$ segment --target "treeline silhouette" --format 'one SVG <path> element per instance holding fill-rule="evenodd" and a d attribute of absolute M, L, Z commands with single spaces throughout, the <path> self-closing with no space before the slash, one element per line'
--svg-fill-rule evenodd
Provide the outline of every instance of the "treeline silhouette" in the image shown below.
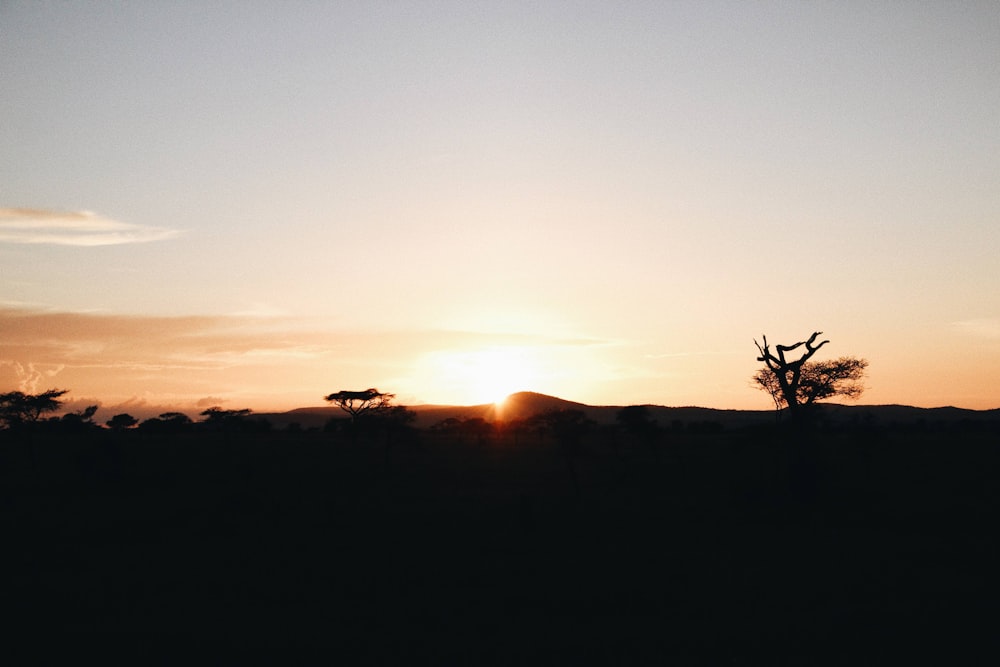
<path fill-rule="evenodd" d="M 325 429 L 273 428 L 249 411 L 210 409 L 198 422 L 176 412 L 134 424 L 123 418 L 98 426 L 92 412 L 49 419 L 36 410 L 0 431 L 0 516 L 5 533 L 5 603 L 17 613 L 10 634 L 23 639 L 41 631 L 50 641 L 25 642 L 26 655 L 41 663 L 70 647 L 75 654 L 121 652 L 140 663 L 173 664 L 194 655 L 232 662 L 390 664 L 870 664 L 982 655 L 994 636 L 998 452 L 996 426 L 961 431 L 815 424 L 808 430 L 777 424 L 737 429 L 698 423 L 658 423 L 647 405 L 621 408 L 613 424 L 597 424 L 581 410 L 548 410 L 526 419 L 495 423 L 479 418 L 447 419 L 417 430 L 405 409 L 330 420 Z"/>

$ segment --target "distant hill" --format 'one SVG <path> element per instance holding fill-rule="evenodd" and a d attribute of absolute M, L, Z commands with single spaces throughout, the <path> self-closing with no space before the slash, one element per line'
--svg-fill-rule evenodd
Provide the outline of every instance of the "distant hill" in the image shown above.
<path fill-rule="evenodd" d="M 932 408 L 922 408 L 893 404 L 872 406 L 860 405 L 825 404 L 820 406 L 826 416 L 833 421 L 866 420 L 883 425 L 927 424 L 958 424 L 970 422 L 1000 422 L 1000 409 L 984 410 L 972 410 L 949 406 Z"/>
<path fill-rule="evenodd" d="M 534 392 L 519 392 L 508 397 L 499 408 L 493 404 L 466 406 L 428 405 L 406 406 L 417 414 L 416 428 L 427 428 L 448 418 L 466 419 L 482 418 L 488 421 L 525 419 L 545 411 L 567 409 L 580 410 L 590 419 L 599 424 L 615 424 L 617 413 L 625 406 L 592 406 Z M 819 406 L 824 419 L 837 423 L 860 422 L 887 426 L 914 424 L 953 424 L 987 422 L 1000 423 L 1000 409 L 981 411 L 950 407 L 926 408 L 898 405 L 867 406 L 863 405 L 824 404 Z M 714 424 L 727 429 L 775 423 L 774 410 L 724 410 L 691 406 L 681 407 L 646 405 L 651 417 L 664 427 L 679 422 L 686 425 L 697 424 Z M 291 423 L 297 423 L 303 428 L 322 428 L 330 418 L 346 418 L 342 411 L 332 405 L 297 409 L 281 413 L 264 413 L 256 415 L 267 419 L 277 428 L 283 428 Z"/>
<path fill-rule="evenodd" d="M 580 410 L 591 420 L 599 424 L 607 425 L 616 423 L 617 414 L 625 405 L 603 406 L 592 406 L 532 392 L 520 392 L 507 398 L 502 407 L 502 418 L 507 420 L 528 418 L 545 411 L 567 409 Z M 651 418 L 657 420 L 662 426 L 668 426 L 676 420 L 686 423 L 705 422 L 716 422 L 727 427 L 737 427 L 757 423 L 771 423 L 774 419 L 774 411 L 751 411 L 723 410 L 695 407 L 673 407 L 646 405 Z"/>
<path fill-rule="evenodd" d="M 603 409 L 575 402 L 570 401 L 547 395 L 533 392 L 519 392 L 506 397 L 500 408 L 500 417 L 505 420 L 525 419 L 544 412 L 555 410 L 580 410 L 588 414 L 592 418 L 593 411 Z"/>

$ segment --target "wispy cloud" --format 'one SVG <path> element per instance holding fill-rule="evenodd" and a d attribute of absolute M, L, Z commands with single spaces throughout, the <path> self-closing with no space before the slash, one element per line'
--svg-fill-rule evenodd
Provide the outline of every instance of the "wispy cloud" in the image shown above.
<path fill-rule="evenodd" d="M 363 333 L 354 335 L 306 328 L 299 321 L 207 316 L 181 317 L 126 316 L 100 313 L 72 313 L 0 307 L 0 330 L 4 342 L 0 347 L 0 392 L 16 389 L 33 393 L 51 388 L 69 389 L 88 404 L 120 405 L 131 396 L 142 397 L 148 407 L 128 406 L 122 410 L 146 416 L 171 409 L 186 412 L 196 409 L 198 400 L 209 396 L 211 406 L 234 401 L 257 408 L 261 405 L 286 409 L 320 401 L 332 389 L 328 384 L 333 377 L 349 386 L 364 384 L 368 377 L 354 379 L 352 364 L 373 354 Z"/>
<path fill-rule="evenodd" d="M 50 388 L 67 388 L 86 405 L 118 405 L 129 414 L 147 416 L 170 410 L 189 412 L 204 409 L 203 398 L 210 404 L 282 410 L 320 403 L 323 396 L 337 389 L 376 386 L 419 398 L 419 402 L 461 402 L 469 386 L 450 386 L 442 380 L 440 366 L 426 361 L 478 363 L 493 350 L 527 358 L 523 388 L 562 395 L 580 388 L 579 378 L 589 373 L 624 383 L 635 379 L 637 370 L 613 360 L 587 362 L 591 349 L 604 343 L 597 339 L 548 338 L 535 335 L 429 330 L 393 331 L 345 331 L 318 320 L 259 316 L 268 308 L 255 308 L 255 316 L 199 316 L 177 317 L 137 316 L 0 307 L 0 392 L 16 388 L 33 393 Z M 141 397 L 145 407 L 127 404 L 131 397 Z"/>
<path fill-rule="evenodd" d="M 963 334 L 979 338 L 996 339 L 1000 339 L 1000 317 L 995 317 L 991 318 L 981 318 L 952 322 L 951 325 L 958 331 Z"/>
<path fill-rule="evenodd" d="M 9 367 L 16 378 L 17 390 L 28 393 L 36 393 L 42 390 L 43 379 L 54 377 L 65 368 L 64 364 L 51 365 L 46 368 L 31 362 L 24 364 L 15 360 L 6 360 L 0 359 L 0 368 Z"/>
<path fill-rule="evenodd" d="M 0 208 L 0 243 L 31 244 L 46 244 L 90 247 L 159 241 L 177 236 L 180 231 L 165 228 L 139 225 L 112 220 L 89 211 L 62 212 L 34 209 Z"/>

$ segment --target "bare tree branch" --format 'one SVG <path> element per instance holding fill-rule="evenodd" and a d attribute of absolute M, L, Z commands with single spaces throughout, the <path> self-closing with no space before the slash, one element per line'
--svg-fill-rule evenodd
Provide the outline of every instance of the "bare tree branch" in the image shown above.
<path fill-rule="evenodd" d="M 817 344 L 816 340 L 823 332 L 815 332 L 806 340 L 790 345 L 776 345 L 777 357 L 771 353 L 765 336 L 763 345 L 754 340 L 760 354 L 757 360 L 763 362 L 766 366 L 751 378 L 762 389 L 769 393 L 780 411 L 782 405 L 787 406 L 793 417 L 797 416 L 800 407 L 811 405 L 816 401 L 833 396 L 843 396 L 847 398 L 858 398 L 864 389 L 860 383 L 867 365 L 867 360 L 845 357 L 830 362 L 812 362 L 808 361 L 817 351 L 830 341 L 824 340 Z M 785 352 L 796 351 L 804 346 L 805 350 L 798 359 L 791 360 L 785 359 Z"/>

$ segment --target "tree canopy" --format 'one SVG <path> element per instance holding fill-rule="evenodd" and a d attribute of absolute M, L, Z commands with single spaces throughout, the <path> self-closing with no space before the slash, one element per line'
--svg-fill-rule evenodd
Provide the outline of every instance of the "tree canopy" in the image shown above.
<path fill-rule="evenodd" d="M 756 385 L 771 396 L 778 410 L 786 406 L 794 417 L 798 416 L 803 407 L 811 406 L 817 401 L 837 396 L 852 399 L 858 398 L 864 390 L 862 383 L 868 363 L 865 359 L 846 356 L 832 360 L 816 362 L 809 361 L 813 354 L 830 341 L 825 340 L 815 345 L 816 338 L 823 332 L 814 332 L 809 339 L 789 346 L 775 345 L 776 354 L 771 352 L 765 335 L 762 344 L 754 341 L 761 355 L 756 359 L 766 364 L 752 378 Z M 805 350 L 798 359 L 789 359 L 784 354 L 804 346 Z"/>
<path fill-rule="evenodd" d="M 861 383 L 868 363 L 866 360 L 852 357 L 841 357 L 834 360 L 806 363 L 802 366 L 799 383 L 796 390 L 797 404 L 802 405 L 809 405 L 817 401 L 838 396 L 850 399 L 857 399 L 863 392 L 864 388 Z M 777 375 L 770 368 L 762 368 L 754 376 L 754 381 L 774 398 L 778 407 L 783 407 L 788 404 L 781 390 Z"/>
<path fill-rule="evenodd" d="M 6 428 L 14 428 L 20 425 L 38 422 L 42 414 L 57 411 L 62 404 L 61 397 L 66 394 L 68 390 L 51 389 L 39 394 L 28 394 L 18 391 L 0 394 L 0 421 Z"/>
<path fill-rule="evenodd" d="M 114 415 L 111 419 L 107 420 L 106 425 L 113 430 L 120 431 L 130 429 L 134 427 L 138 424 L 138 420 L 130 414 L 124 413 Z"/>
<path fill-rule="evenodd" d="M 395 398 L 395 394 L 380 392 L 373 387 L 362 391 L 341 390 L 323 397 L 327 401 L 332 403 L 351 416 L 353 421 L 366 414 L 379 411 L 390 407 L 391 401 Z"/>

